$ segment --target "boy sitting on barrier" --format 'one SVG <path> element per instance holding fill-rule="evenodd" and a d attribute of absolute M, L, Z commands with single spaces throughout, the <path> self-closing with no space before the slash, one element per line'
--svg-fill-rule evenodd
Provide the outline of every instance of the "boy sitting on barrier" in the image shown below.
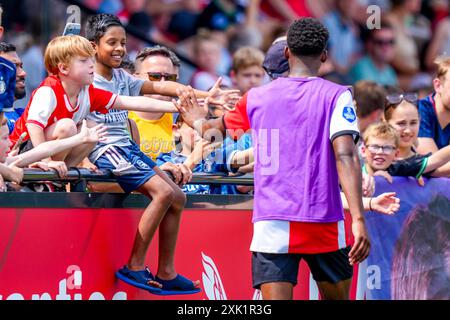
<path fill-rule="evenodd" d="M 0 129 L 0 163 L 20 168 L 26 167 L 30 165 L 40 168 L 44 170 L 48 170 L 48 167 L 45 162 L 40 162 L 42 159 L 50 157 L 65 150 L 73 148 L 83 144 L 95 143 L 104 139 L 106 128 L 102 125 L 98 125 L 92 128 L 88 128 L 85 120 L 84 119 L 79 133 L 71 137 L 63 139 L 44 142 L 29 151 L 19 154 L 17 148 L 15 148 L 10 152 L 12 144 L 9 138 L 9 129 L 5 118 Z M 6 187 L 2 180 L 0 183 L 0 191 L 6 191 Z M 22 175 L 23 177 L 23 170 L 19 169 Z M 64 165 L 65 173 L 67 170 Z"/>
<path fill-rule="evenodd" d="M 100 123 L 106 123 L 108 130 L 106 143 L 99 143 L 89 156 L 90 162 L 100 169 L 111 169 L 116 175 L 116 180 L 125 192 L 138 191 L 153 200 L 145 210 L 141 218 L 130 257 L 127 264 L 116 273 L 117 277 L 127 283 L 155 294 L 190 294 L 200 292 L 199 281 L 194 282 L 178 274 L 175 270 L 174 257 L 181 216 L 185 204 L 186 198 L 180 188 L 163 173 L 152 160 L 139 150 L 139 146 L 130 140 L 126 128 L 128 113 L 112 109 L 106 113 L 92 112 L 88 119 Z M 118 18 L 108 14 L 99 14 L 89 18 L 86 25 L 86 36 L 95 50 L 96 58 L 94 84 L 97 88 L 101 88 L 125 95 L 136 96 L 142 94 L 154 94 L 176 96 L 176 89 L 185 87 L 179 83 L 168 81 L 154 82 L 135 78 L 126 73 L 120 66 L 126 53 L 126 32 Z M 158 269 L 155 277 L 145 266 L 145 260 L 148 248 L 159 226 L 159 250 Z M 224 91 L 219 89 L 220 80 L 210 92 L 197 91 L 200 97 L 209 98 L 210 102 L 224 106 L 233 99 L 234 90 Z M 190 171 L 184 166 L 177 166 L 182 170 Z M 184 178 L 182 184 L 189 181 Z M 192 174 L 184 172 L 183 176 Z"/>
<path fill-rule="evenodd" d="M 395 160 L 399 152 L 399 136 L 397 131 L 392 126 L 385 122 L 380 122 L 371 125 L 366 129 L 364 137 L 364 144 L 362 151 L 366 159 L 366 163 L 363 167 L 363 170 L 374 175 L 384 176 L 390 182 L 392 182 L 392 176 L 409 176 L 419 179 L 423 176 L 436 177 L 448 176 L 448 173 L 442 167 L 450 161 L 450 145 L 432 154 L 422 155 L 416 154 L 404 160 Z"/>

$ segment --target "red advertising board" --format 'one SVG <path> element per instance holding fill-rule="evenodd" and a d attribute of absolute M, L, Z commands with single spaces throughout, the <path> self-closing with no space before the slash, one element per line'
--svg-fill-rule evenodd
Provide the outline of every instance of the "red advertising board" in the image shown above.
<path fill-rule="evenodd" d="M 252 234 L 251 210 L 208 210 L 186 209 L 183 216 L 176 253 L 176 266 L 178 272 L 192 279 L 202 280 L 202 293 L 185 296 L 157 296 L 130 286 L 116 279 L 113 273 L 127 262 L 142 209 L 131 208 L 3 208 L 1 213 L 0 240 L 0 300 L 9 299 L 64 299 L 68 300 L 95 299 L 231 299 L 244 300 L 261 299 L 259 292 L 251 287 L 251 255 L 249 250 Z M 318 293 L 314 281 L 310 281 L 310 274 L 305 264 L 302 263 L 299 279 L 295 292 L 295 299 L 318 299 Z M 157 234 L 149 250 L 147 261 L 149 267 L 156 272 L 157 260 Z M 351 296 L 355 299 L 355 279 Z"/>

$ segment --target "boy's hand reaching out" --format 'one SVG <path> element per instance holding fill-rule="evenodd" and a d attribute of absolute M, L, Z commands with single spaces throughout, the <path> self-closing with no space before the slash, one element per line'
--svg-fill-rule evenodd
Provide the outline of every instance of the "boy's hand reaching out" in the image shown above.
<path fill-rule="evenodd" d="M 203 106 L 200 106 L 197 100 L 193 90 L 189 85 L 186 89 L 182 90 L 178 89 L 177 94 L 179 98 L 179 101 L 173 101 L 180 114 L 183 118 L 184 122 L 189 126 L 194 127 L 196 121 L 205 119 L 208 113 L 208 108 L 209 98 L 205 99 Z"/>
<path fill-rule="evenodd" d="M 93 143 L 105 141 L 107 132 L 106 133 L 107 128 L 102 124 L 96 125 L 95 127 L 89 128 L 87 125 L 87 121 L 83 120 L 81 129 L 80 130 L 79 134 L 84 144 L 85 143 Z"/>
<path fill-rule="evenodd" d="M 400 206 L 400 199 L 394 196 L 397 194 L 394 192 L 387 192 L 389 193 L 384 193 L 372 199 L 371 206 L 373 210 L 383 214 L 392 215 L 396 213 L 399 210 Z"/>
<path fill-rule="evenodd" d="M 219 78 L 209 92 L 209 103 L 215 105 L 222 106 L 224 109 L 229 111 L 234 109 L 235 106 L 240 97 L 240 90 L 224 90 L 220 89 L 220 85 L 223 78 Z"/>

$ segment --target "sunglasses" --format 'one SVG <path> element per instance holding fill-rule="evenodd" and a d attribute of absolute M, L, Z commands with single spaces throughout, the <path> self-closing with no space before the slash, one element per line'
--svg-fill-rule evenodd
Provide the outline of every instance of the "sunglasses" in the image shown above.
<path fill-rule="evenodd" d="M 372 145 L 368 145 L 367 148 L 369 151 L 370 152 L 375 154 L 379 152 L 381 150 L 383 154 L 389 155 L 393 153 L 392 152 L 397 148 L 391 145 L 382 145 L 370 144 Z"/>
<path fill-rule="evenodd" d="M 155 72 L 147 72 L 148 77 L 150 81 L 161 81 L 163 78 L 167 81 L 173 81 L 173 82 L 177 81 L 178 78 L 176 74 L 171 74 Z"/>
<path fill-rule="evenodd" d="M 386 95 L 387 107 L 389 107 L 396 106 L 402 102 L 402 101 L 406 101 L 415 105 L 417 105 L 418 99 L 418 95 L 415 93 L 406 93 L 404 94 L 391 94 L 387 96 Z"/>
<path fill-rule="evenodd" d="M 374 44 L 381 46 L 386 45 L 391 45 L 391 46 L 395 44 L 395 40 L 393 39 L 385 40 L 379 39 L 375 39 L 373 40 Z"/>

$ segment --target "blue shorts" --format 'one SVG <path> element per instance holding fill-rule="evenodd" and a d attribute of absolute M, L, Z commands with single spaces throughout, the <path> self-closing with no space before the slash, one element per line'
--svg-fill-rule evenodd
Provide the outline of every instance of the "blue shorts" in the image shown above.
<path fill-rule="evenodd" d="M 144 154 L 134 142 L 131 142 L 131 145 L 126 147 L 112 146 L 105 151 L 97 160 L 94 164 L 100 169 L 108 169 L 112 171 L 115 176 L 117 181 L 123 190 L 128 193 L 136 190 L 144 184 L 157 173 L 153 169 L 157 164 Z"/>

